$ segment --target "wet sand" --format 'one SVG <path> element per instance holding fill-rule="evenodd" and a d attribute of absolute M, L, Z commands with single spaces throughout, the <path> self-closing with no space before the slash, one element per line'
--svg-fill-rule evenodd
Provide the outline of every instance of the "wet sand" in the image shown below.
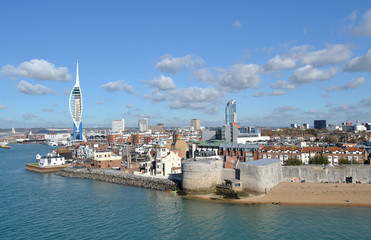
<path fill-rule="evenodd" d="M 350 206 L 371 206 L 371 184 L 357 184 L 353 183 L 349 184 L 343 183 L 285 183 L 287 182 L 279 184 L 270 190 L 266 195 L 264 194 L 255 196 L 243 197 L 240 199 L 222 199 L 218 196 L 214 194 L 205 194 L 186 196 L 188 198 L 198 199 L 211 201 L 246 204 L 279 204 L 302 205 L 327 205 Z"/>

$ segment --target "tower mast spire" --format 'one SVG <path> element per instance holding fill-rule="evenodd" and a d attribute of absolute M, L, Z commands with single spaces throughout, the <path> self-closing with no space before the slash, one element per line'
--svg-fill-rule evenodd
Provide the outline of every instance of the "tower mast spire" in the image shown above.
<path fill-rule="evenodd" d="M 74 86 L 79 86 L 79 78 L 78 65 L 78 58 L 77 60 L 77 64 L 76 77 L 76 85 Z"/>

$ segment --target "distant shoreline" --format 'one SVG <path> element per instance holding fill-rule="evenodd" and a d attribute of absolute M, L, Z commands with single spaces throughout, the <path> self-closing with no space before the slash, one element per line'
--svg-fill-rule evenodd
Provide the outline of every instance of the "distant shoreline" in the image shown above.
<path fill-rule="evenodd" d="M 279 184 L 266 194 L 249 197 L 243 197 L 240 199 L 224 199 L 214 194 L 191 194 L 183 196 L 182 197 L 190 199 L 221 203 L 243 204 L 252 205 L 269 205 L 302 205 L 325 206 L 354 206 L 371 207 L 371 184 L 361 183 L 363 184 L 329 183 L 294 183 L 284 182 Z"/>

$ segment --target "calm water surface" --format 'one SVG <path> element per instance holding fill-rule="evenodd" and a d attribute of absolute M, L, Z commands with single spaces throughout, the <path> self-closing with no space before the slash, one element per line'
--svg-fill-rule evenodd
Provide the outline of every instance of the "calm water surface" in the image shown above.
<path fill-rule="evenodd" d="M 13 145 L 11 150 L 0 149 L 0 239 L 371 239 L 371 208 L 367 207 L 289 206 L 268 205 L 254 206 L 214 203 L 183 199 L 168 193 L 83 179 L 64 178 L 51 174 L 43 174 L 26 171 L 24 167 L 25 163 L 34 162 L 36 153 L 45 154 L 53 149 L 49 146 L 34 144 Z"/>

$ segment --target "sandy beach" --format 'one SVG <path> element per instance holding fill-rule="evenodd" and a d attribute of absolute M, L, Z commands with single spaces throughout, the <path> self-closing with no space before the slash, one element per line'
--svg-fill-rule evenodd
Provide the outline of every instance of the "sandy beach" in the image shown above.
<path fill-rule="evenodd" d="M 327 205 L 350 206 L 371 206 L 371 184 L 357 184 L 353 183 L 349 184 L 343 183 L 285 183 L 287 182 L 279 184 L 273 188 L 265 195 L 265 194 L 257 196 L 248 197 L 244 197 L 240 199 L 230 200 L 220 199 L 220 196 L 216 196 L 215 194 L 204 194 L 188 196 L 189 198 L 193 198 L 214 201 L 234 203 L 257 204 L 278 204 L 311 205 Z"/>

